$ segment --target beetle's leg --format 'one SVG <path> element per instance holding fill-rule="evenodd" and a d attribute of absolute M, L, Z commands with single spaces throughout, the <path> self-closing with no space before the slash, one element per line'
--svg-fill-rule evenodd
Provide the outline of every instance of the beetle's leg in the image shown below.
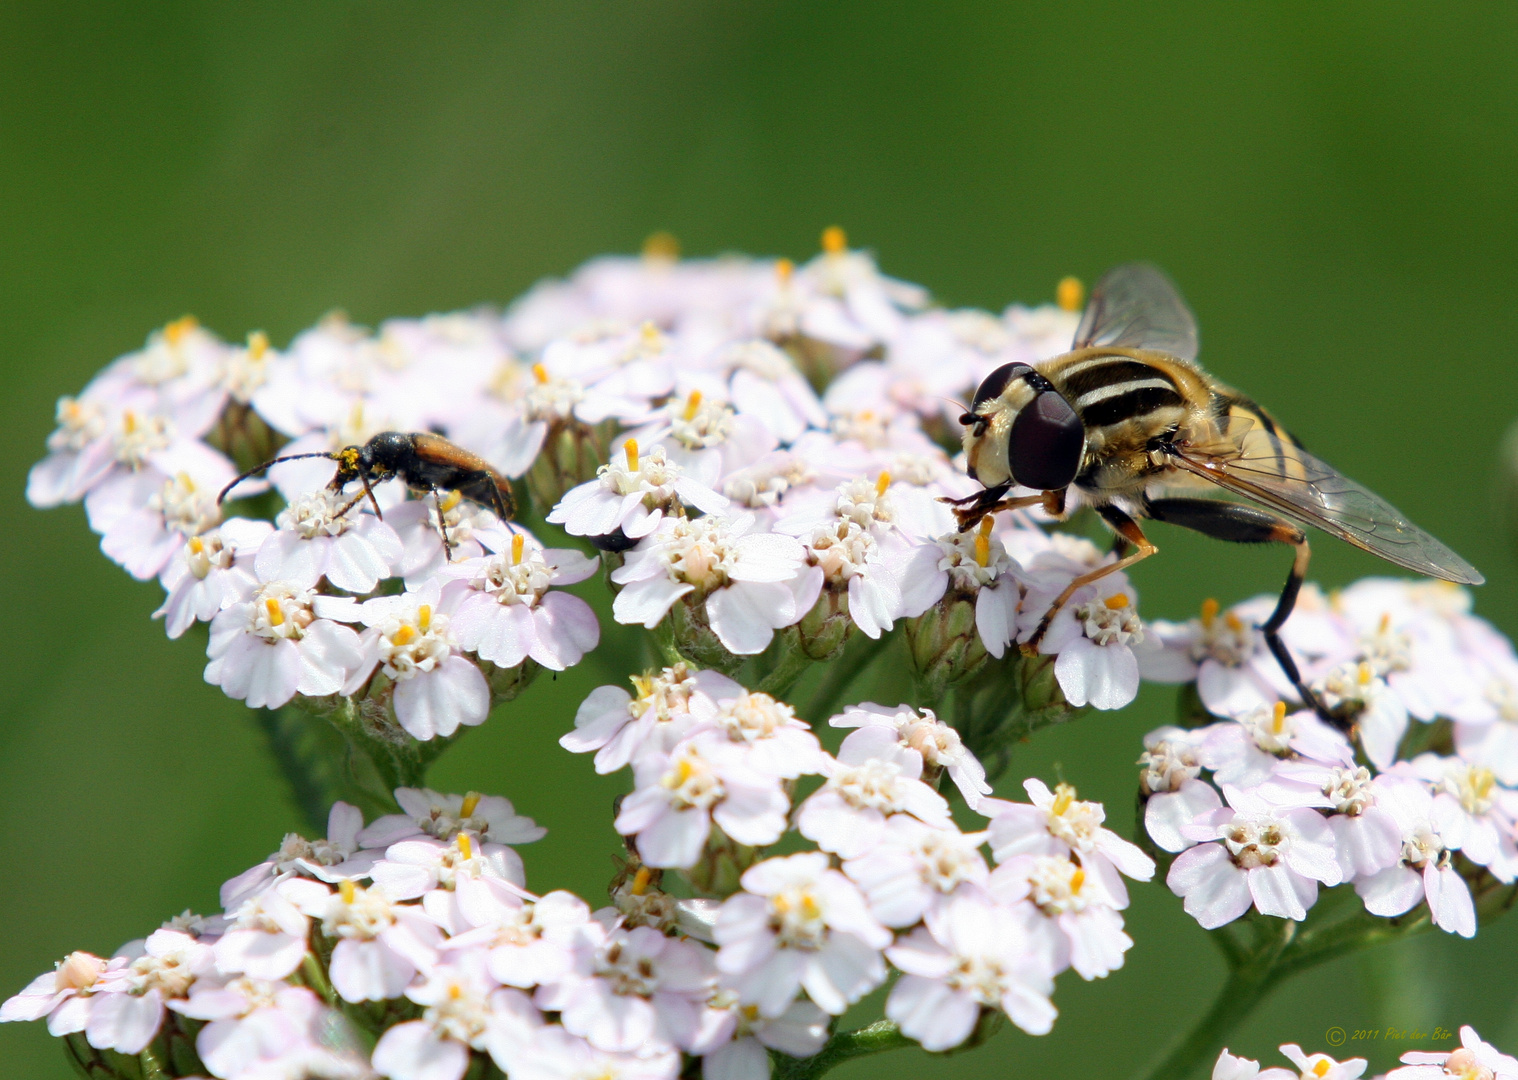
<path fill-rule="evenodd" d="M 1294 560 L 1275 609 L 1269 618 L 1258 627 L 1271 653 L 1303 701 L 1324 719 L 1342 728 L 1344 721 L 1330 714 L 1316 695 L 1303 683 L 1298 666 L 1278 634 L 1292 612 L 1305 577 L 1310 555 L 1309 542 L 1303 530 L 1272 513 L 1256 507 L 1207 499 L 1170 498 L 1151 501 L 1148 506 L 1148 516 L 1225 541 L 1250 544 L 1267 543 L 1289 544 L 1295 548 Z"/>
<path fill-rule="evenodd" d="M 1114 530 L 1136 549 L 1124 557 L 1074 578 L 1059 595 L 1043 616 L 1034 634 L 1022 646 L 1022 651 L 1029 655 L 1035 654 L 1053 619 L 1077 590 L 1116 572 L 1121 571 L 1152 555 L 1158 550 L 1148 539 L 1134 520 L 1121 510 L 1109 505 L 1096 510 Z"/>
<path fill-rule="evenodd" d="M 439 531 L 445 551 L 445 563 L 451 563 L 451 559 L 453 547 L 449 536 L 443 503 L 444 494 L 442 489 L 434 485 L 431 489 L 437 514 Z"/>

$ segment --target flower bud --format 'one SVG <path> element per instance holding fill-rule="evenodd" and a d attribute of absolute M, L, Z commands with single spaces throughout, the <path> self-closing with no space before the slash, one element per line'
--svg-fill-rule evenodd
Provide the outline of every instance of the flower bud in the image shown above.
<path fill-rule="evenodd" d="M 855 627 L 848 613 L 848 598 L 846 592 L 825 587 L 814 606 L 797 625 L 800 646 L 809 658 L 819 661 L 831 660 L 840 655 Z"/>
<path fill-rule="evenodd" d="M 737 844 L 714 826 L 700 860 L 691 869 L 679 871 L 694 891 L 706 896 L 727 897 L 740 889 L 739 879 L 746 870 L 757 861 L 759 851 L 754 848 Z"/>
<path fill-rule="evenodd" d="M 706 596 L 698 590 L 676 601 L 667 617 L 669 630 L 679 653 L 693 661 L 698 667 L 714 669 L 730 676 L 738 670 L 747 658 L 729 653 L 710 626 L 706 610 Z"/>
<path fill-rule="evenodd" d="M 535 661 L 529 658 L 513 668 L 502 668 L 488 661 L 478 659 L 478 664 L 486 678 L 491 690 L 491 708 L 512 700 L 530 686 L 541 669 Z"/>
<path fill-rule="evenodd" d="M 976 626 L 974 597 L 950 590 L 942 600 L 919 617 L 905 621 L 905 632 L 914 668 L 925 686 L 939 689 L 949 686 L 979 671 L 989 657 L 979 637 Z"/>

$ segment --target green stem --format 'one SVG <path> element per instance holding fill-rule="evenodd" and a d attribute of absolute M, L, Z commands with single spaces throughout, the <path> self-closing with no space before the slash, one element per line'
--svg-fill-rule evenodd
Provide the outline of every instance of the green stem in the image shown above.
<path fill-rule="evenodd" d="M 778 1054 L 772 1055 L 775 1061 L 774 1080 L 813 1080 L 835 1067 L 855 1058 L 916 1045 L 913 1041 L 904 1036 L 893 1021 L 880 1020 L 863 1028 L 835 1034 L 817 1054 L 805 1059 L 798 1059 Z"/>
<path fill-rule="evenodd" d="M 315 835 L 325 835 L 329 805 L 345 795 L 339 771 L 344 749 L 342 737 L 327 724 L 315 722 L 310 715 L 291 705 L 279 710 L 257 710 L 254 717 L 304 819 Z"/>
<path fill-rule="evenodd" d="M 798 644 L 782 637 L 782 650 L 774 668 L 760 680 L 756 690 L 776 698 L 783 698 L 812 664 L 812 660 Z"/>
<path fill-rule="evenodd" d="M 845 650 L 843 655 L 829 665 L 821 683 L 807 706 L 803 717 L 815 725 L 823 722 L 834 713 L 853 685 L 873 664 L 890 640 L 888 635 L 883 634 L 873 639 L 862 635 Z"/>
<path fill-rule="evenodd" d="M 1234 967 L 1211 1008 L 1159 1065 L 1145 1074 L 1151 1080 L 1184 1080 L 1215 1060 L 1230 1034 L 1269 992 L 1280 978 L 1277 962 L 1295 935 L 1297 924 L 1288 920 L 1271 919 L 1277 926 L 1262 924 L 1262 941 L 1241 963 Z"/>
<path fill-rule="evenodd" d="M 328 1006 L 337 1007 L 339 1003 L 327 974 L 317 957 L 308 952 L 304 958 L 300 970 L 301 977 L 307 987 L 323 999 Z"/>
<path fill-rule="evenodd" d="M 169 1074 L 165 1067 L 154 1046 L 151 1044 L 140 1052 L 139 1059 L 141 1065 L 143 1080 L 168 1080 Z"/>

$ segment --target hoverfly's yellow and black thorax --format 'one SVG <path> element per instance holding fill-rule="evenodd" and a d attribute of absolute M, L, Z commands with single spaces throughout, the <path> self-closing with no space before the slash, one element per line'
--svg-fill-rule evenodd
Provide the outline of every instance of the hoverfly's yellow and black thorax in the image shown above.
<path fill-rule="evenodd" d="M 960 420 L 966 427 L 963 441 L 967 456 L 969 475 L 989 487 L 1016 484 L 1037 490 L 1059 490 L 1069 485 L 1079 472 L 1084 449 L 1084 426 L 1069 402 L 1044 375 L 1025 363 L 1011 363 L 994 370 L 981 384 L 969 410 Z"/>

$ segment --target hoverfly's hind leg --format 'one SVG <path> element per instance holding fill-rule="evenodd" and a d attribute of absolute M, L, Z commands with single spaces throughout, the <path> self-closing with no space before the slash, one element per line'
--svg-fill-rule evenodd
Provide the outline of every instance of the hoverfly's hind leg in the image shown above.
<path fill-rule="evenodd" d="M 1249 544 L 1273 543 L 1288 544 L 1296 549 L 1290 573 L 1272 615 L 1258 627 L 1270 652 L 1305 704 L 1326 721 L 1342 729 L 1345 721 L 1329 713 L 1318 697 L 1302 680 L 1298 666 L 1279 634 L 1293 610 L 1306 574 L 1310 553 L 1307 537 L 1301 529 L 1272 513 L 1255 507 L 1207 499 L 1170 498 L 1151 501 L 1146 509 L 1150 517 L 1229 542 Z"/>
<path fill-rule="evenodd" d="M 1110 505 L 1097 508 L 1097 512 L 1118 535 L 1136 550 L 1118 559 L 1072 579 L 1045 613 L 1033 635 L 1020 647 L 1027 656 L 1037 653 L 1039 644 L 1054 618 L 1078 590 L 1113 573 L 1121 571 L 1154 554 L 1159 549 L 1148 540 L 1135 520 L 1116 507 Z"/>

